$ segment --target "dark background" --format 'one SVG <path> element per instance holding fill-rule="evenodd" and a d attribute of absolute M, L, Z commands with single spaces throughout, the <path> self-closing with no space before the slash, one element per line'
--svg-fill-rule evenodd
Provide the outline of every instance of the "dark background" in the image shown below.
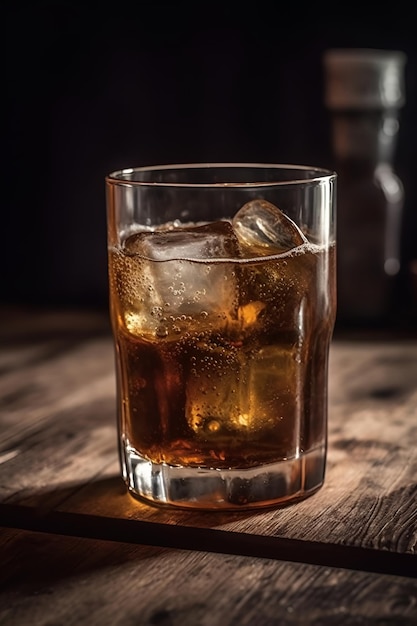
<path fill-rule="evenodd" d="M 125 167 L 174 162 L 249 161 L 296 163 L 332 167 L 329 117 L 323 102 L 323 51 L 333 47 L 364 47 L 403 50 L 407 55 L 406 78 L 407 102 L 402 112 L 395 166 L 405 185 L 406 201 L 402 235 L 403 283 L 408 284 L 409 261 L 417 256 L 417 58 L 417 38 L 414 19 L 398 5 L 375 5 L 372 15 L 362 15 L 348 5 L 336 4 L 330 9 L 315 5 L 309 11 L 294 4 L 292 12 L 284 12 L 281 4 L 241 4 L 230 7 L 213 4 L 146 3 L 88 6 L 73 2 L 14 3 L 5 11 L 6 58 L 5 177 L 3 187 L 1 265 L 3 269 L 2 294 L 3 303 L 107 308 L 107 271 L 104 178 L 108 172 Z"/>

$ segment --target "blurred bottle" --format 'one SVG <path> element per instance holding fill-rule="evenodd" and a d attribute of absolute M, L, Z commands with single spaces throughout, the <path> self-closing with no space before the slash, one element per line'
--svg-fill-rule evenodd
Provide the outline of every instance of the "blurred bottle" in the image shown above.
<path fill-rule="evenodd" d="M 399 110 L 405 103 L 404 82 L 404 69 L 406 57 L 402 52 L 365 49 L 331 49 L 324 54 L 325 82 L 325 103 L 331 114 L 331 131 L 334 168 L 338 174 L 337 250 L 338 270 L 338 324 L 342 326 L 366 326 L 385 325 L 393 321 L 396 315 L 396 290 L 400 264 L 401 227 L 404 196 L 403 186 L 393 167 L 397 135 L 399 128 Z"/>

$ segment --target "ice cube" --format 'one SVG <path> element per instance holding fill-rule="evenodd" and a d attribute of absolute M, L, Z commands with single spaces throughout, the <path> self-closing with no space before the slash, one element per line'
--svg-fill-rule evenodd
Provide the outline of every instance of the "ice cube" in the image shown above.
<path fill-rule="evenodd" d="M 307 242 L 306 238 L 295 223 L 279 209 L 268 201 L 261 199 L 256 199 L 245 204 L 235 215 L 233 219 L 233 227 L 239 242 L 244 257 L 252 257 L 279 254 L 297 247 Z"/>
<path fill-rule="evenodd" d="M 186 376 L 186 404 L 185 411 L 187 420 L 190 427 L 198 437 L 205 440 L 213 438 L 217 441 L 228 433 L 234 432 L 240 415 L 239 394 L 240 385 L 245 382 L 240 380 L 243 354 L 234 345 L 222 345 L 221 341 L 216 342 L 209 337 L 206 341 L 202 340 L 194 342 L 190 347 L 189 352 L 192 356 L 190 363 L 192 364 Z"/>
<path fill-rule="evenodd" d="M 256 199 L 244 205 L 233 218 L 233 226 L 239 241 L 242 255 L 247 259 L 277 255 L 262 263 L 258 261 L 254 262 L 242 263 L 239 272 L 239 281 L 242 288 L 238 314 L 242 338 L 253 333 L 267 334 L 276 331 L 277 322 L 282 333 L 286 327 L 292 328 L 309 290 L 314 276 L 311 254 L 303 254 L 309 249 L 304 245 L 308 241 L 296 224 L 275 206 L 263 199 Z M 289 253 L 284 256 L 278 256 L 285 252 Z"/>
<path fill-rule="evenodd" d="M 280 346 L 265 346 L 252 354 L 246 365 L 244 375 L 247 382 L 246 389 L 247 414 L 252 416 L 252 428 L 260 433 L 271 441 L 275 439 L 276 454 L 283 458 L 295 456 L 299 434 L 298 430 L 303 407 L 302 401 L 303 391 L 301 387 L 304 376 L 304 365 L 300 358 L 300 348 L 292 343 L 288 343 Z"/>
<path fill-rule="evenodd" d="M 137 233 L 131 236 L 125 241 L 124 248 L 128 254 L 138 254 L 157 261 L 164 261 L 184 259 L 195 259 L 200 260 L 222 258 L 235 258 L 239 256 L 239 246 L 231 224 L 225 221 L 218 221 L 210 224 L 205 224 L 198 226 L 172 228 L 171 230 L 162 230 L 150 232 L 146 231 Z"/>
<path fill-rule="evenodd" d="M 231 441 L 240 439 L 242 447 L 249 438 L 252 443 L 259 441 L 264 446 L 275 440 L 275 453 L 283 458 L 295 456 L 298 437 L 298 427 L 302 402 L 302 391 L 294 387 L 301 378 L 302 365 L 295 358 L 298 349 L 291 345 L 278 348 L 269 346 L 246 353 L 237 347 L 216 345 L 208 341 L 196 343 L 190 350 L 193 355 L 193 367 L 189 369 L 186 378 L 186 418 L 190 427 L 198 438 L 208 442 L 213 441 L 213 450 L 220 454 L 223 445 L 230 448 Z"/>
<path fill-rule="evenodd" d="M 129 268 L 130 275 L 126 275 L 126 280 L 134 284 L 135 288 L 125 313 L 126 326 L 130 332 L 150 337 L 179 339 L 184 332 L 217 332 L 237 318 L 238 302 L 238 287 L 233 265 L 227 262 L 218 263 L 219 259 L 236 258 L 239 254 L 239 245 L 230 222 L 219 221 L 211 224 L 169 230 L 137 233 L 128 238 L 124 245 L 125 259 L 131 261 Z"/>

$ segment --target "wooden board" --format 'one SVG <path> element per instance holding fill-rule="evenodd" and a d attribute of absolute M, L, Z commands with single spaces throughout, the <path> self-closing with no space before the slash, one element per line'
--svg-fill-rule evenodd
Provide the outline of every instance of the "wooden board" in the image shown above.
<path fill-rule="evenodd" d="M 127 495 L 120 479 L 117 455 L 113 348 L 108 326 L 101 318 L 88 320 L 67 315 L 54 317 L 51 331 L 42 315 L 34 321 L 32 329 L 16 324 L 11 340 L 4 343 L 1 355 L 0 395 L 1 399 L 0 484 L 0 524 L 39 530 L 46 529 L 71 534 L 71 520 L 76 519 L 81 534 L 90 532 L 91 537 L 114 539 L 127 532 L 132 541 L 136 534 L 148 543 L 180 547 L 186 546 L 192 529 L 195 549 L 238 552 L 262 556 L 269 550 L 276 558 L 389 572 L 416 575 L 414 565 L 417 537 L 417 341 L 334 341 L 331 349 L 329 439 L 328 467 L 325 486 L 311 498 L 292 506 L 253 513 L 204 513 L 159 509 L 142 504 Z M 108 523 L 99 525 L 101 536 L 93 533 L 95 518 L 106 518 Z"/>

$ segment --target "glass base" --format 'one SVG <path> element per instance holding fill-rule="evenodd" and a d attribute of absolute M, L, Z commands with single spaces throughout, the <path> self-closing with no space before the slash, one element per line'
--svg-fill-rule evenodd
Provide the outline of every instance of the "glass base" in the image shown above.
<path fill-rule="evenodd" d="M 325 447 L 313 450 L 292 459 L 249 469 L 222 469 L 176 466 L 154 463 L 142 457 L 131 446 L 126 446 L 124 453 L 125 461 L 123 471 L 127 485 L 131 495 L 154 505 L 209 510 L 240 510 L 273 506 L 299 500 L 313 494 L 322 486 L 324 479 L 326 455 Z"/>

